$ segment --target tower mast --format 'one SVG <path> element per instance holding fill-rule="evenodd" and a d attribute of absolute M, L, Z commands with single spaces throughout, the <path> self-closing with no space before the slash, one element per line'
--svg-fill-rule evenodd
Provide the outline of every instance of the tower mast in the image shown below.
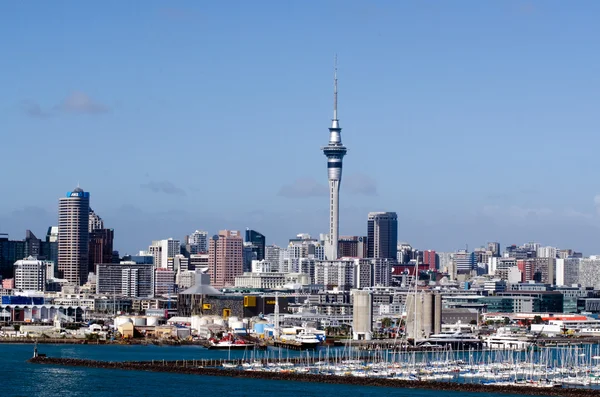
<path fill-rule="evenodd" d="M 334 63 L 334 96 L 332 125 L 329 129 L 329 144 L 321 149 L 327 158 L 329 188 L 329 228 L 328 237 L 326 243 L 326 257 L 329 261 L 338 259 L 339 221 L 339 192 L 342 174 L 342 161 L 347 151 L 346 147 L 342 145 L 341 130 L 337 114 L 338 90 L 337 67 L 337 54 Z"/>

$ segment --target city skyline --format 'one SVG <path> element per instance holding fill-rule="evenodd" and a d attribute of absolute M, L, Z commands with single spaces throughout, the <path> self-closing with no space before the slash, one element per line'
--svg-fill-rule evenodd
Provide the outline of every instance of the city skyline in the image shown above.
<path fill-rule="evenodd" d="M 600 188 L 594 184 L 594 169 L 599 81 L 594 77 L 600 57 L 593 52 L 596 2 L 566 6 L 554 2 L 500 3 L 459 7 L 453 5 L 325 3 L 294 10 L 293 5 L 241 6 L 231 12 L 223 7 L 182 2 L 178 13 L 150 1 L 144 10 L 114 2 L 103 7 L 8 4 L 0 17 L 0 31 L 9 38 L 0 108 L 9 147 L 23 148 L 5 153 L 5 164 L 21 164 L 21 173 L 39 173 L 51 168 L 53 175 L 25 184 L 21 175 L 10 173 L 3 183 L 7 192 L 0 207 L 0 232 L 20 240 L 28 228 L 39 236 L 57 222 L 56 200 L 78 182 L 94 195 L 93 208 L 115 232 L 115 249 L 128 254 L 144 248 L 153 240 L 171 237 L 179 239 L 199 228 L 206 231 L 256 229 L 267 236 L 267 242 L 281 245 L 298 233 L 327 233 L 327 183 L 323 176 L 321 146 L 330 113 L 331 56 L 338 52 L 343 76 L 344 141 L 352 150 L 352 160 L 345 165 L 339 235 L 365 235 L 367 213 L 392 210 L 398 214 L 398 238 L 420 248 L 449 251 L 499 240 L 503 245 L 534 240 L 591 254 L 598 252 Z M 235 28 L 217 26 L 225 13 Z M 53 59 L 59 41 L 67 52 Z M 216 167 L 237 178 L 222 178 Z M 32 71 L 39 64 L 48 65 L 42 72 Z M 63 17 L 73 22 L 57 28 Z M 101 28 L 110 20 L 111 32 Z M 88 23 L 93 12 L 96 24 Z"/>

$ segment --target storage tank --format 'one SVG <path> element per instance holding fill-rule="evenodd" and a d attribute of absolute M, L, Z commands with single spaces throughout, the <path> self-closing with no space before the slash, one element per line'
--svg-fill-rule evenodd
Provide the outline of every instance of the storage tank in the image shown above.
<path fill-rule="evenodd" d="M 125 316 L 119 316 L 115 318 L 114 323 L 115 327 L 118 327 L 128 322 L 133 322 L 129 317 Z"/>
<path fill-rule="evenodd" d="M 144 317 L 134 317 L 133 320 L 134 326 L 146 326 L 146 318 Z"/>
<path fill-rule="evenodd" d="M 154 326 L 158 325 L 158 319 L 159 318 L 150 316 L 151 317 L 147 317 L 146 321 L 146 325 L 149 326 Z"/>

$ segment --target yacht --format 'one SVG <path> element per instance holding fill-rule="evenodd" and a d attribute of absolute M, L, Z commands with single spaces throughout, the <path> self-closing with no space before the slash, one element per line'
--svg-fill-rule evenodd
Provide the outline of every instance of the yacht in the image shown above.
<path fill-rule="evenodd" d="M 521 337 L 514 335 L 492 335 L 484 338 L 484 346 L 490 349 L 517 350 L 525 350 L 532 346 L 532 342 L 523 337 Z"/>
<path fill-rule="evenodd" d="M 481 348 L 483 343 L 478 337 L 470 333 L 463 333 L 459 331 L 453 332 L 445 332 L 438 334 L 433 334 L 428 338 L 417 342 L 418 345 L 427 346 L 449 346 L 460 349 L 467 348 Z"/>

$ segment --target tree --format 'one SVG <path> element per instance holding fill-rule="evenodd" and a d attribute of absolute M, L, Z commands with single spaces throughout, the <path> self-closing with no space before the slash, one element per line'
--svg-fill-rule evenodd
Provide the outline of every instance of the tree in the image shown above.
<path fill-rule="evenodd" d="M 382 319 L 382 327 L 387 328 L 391 327 L 392 323 L 392 319 L 387 317 Z"/>
<path fill-rule="evenodd" d="M 534 316 L 533 320 L 533 324 L 542 324 L 543 322 L 543 320 L 541 316 L 537 315 L 535 316 Z"/>
<path fill-rule="evenodd" d="M 508 317 L 504 317 L 504 324 L 507 325 L 510 323 L 510 318 Z"/>

